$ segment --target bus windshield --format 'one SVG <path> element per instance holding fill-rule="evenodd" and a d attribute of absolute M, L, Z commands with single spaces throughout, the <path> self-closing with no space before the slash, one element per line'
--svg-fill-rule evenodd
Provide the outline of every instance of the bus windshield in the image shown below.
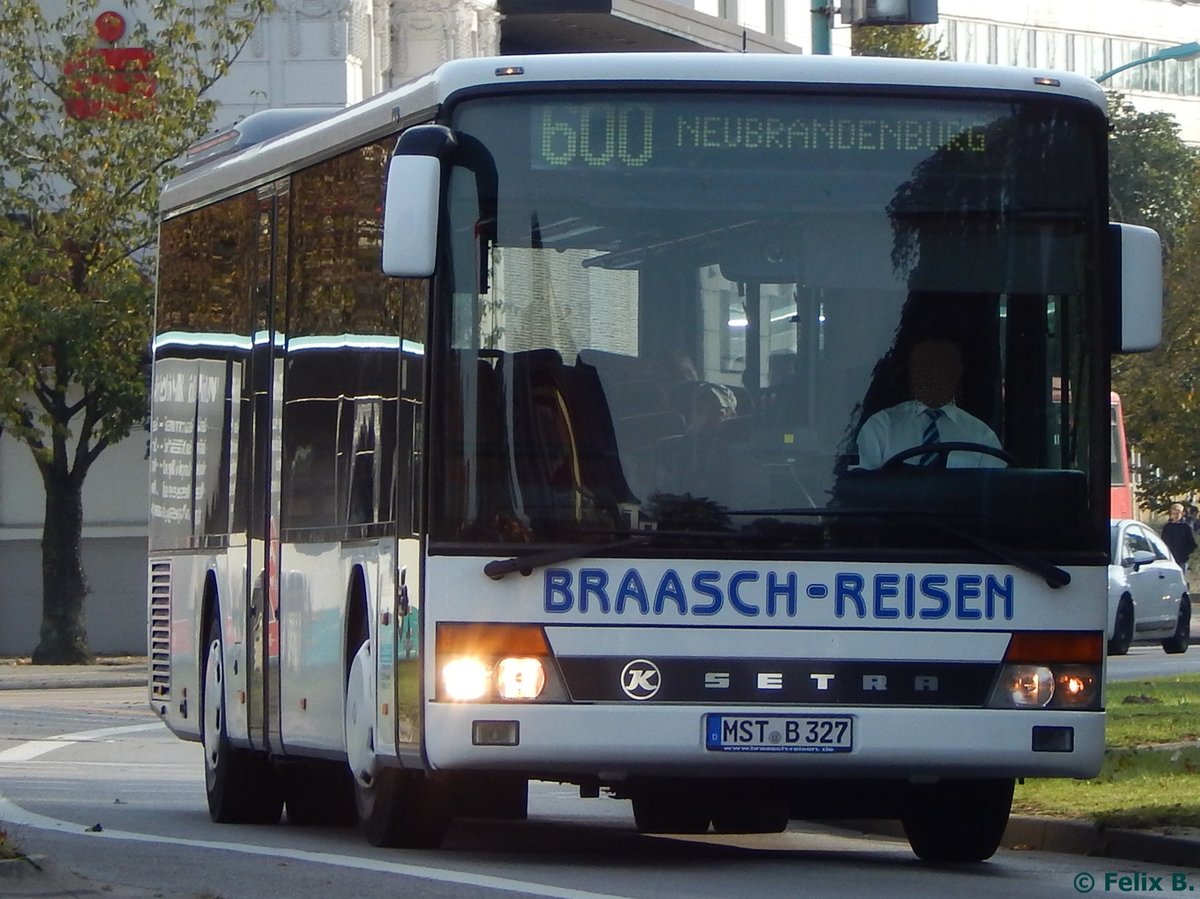
<path fill-rule="evenodd" d="M 754 92 L 681 93 L 664 90 L 614 93 L 579 91 L 467 100 L 453 108 L 451 125 L 464 149 L 449 174 L 447 266 L 434 327 L 430 535 L 434 551 L 630 542 L 629 537 L 686 540 L 688 548 L 805 553 L 963 551 L 974 537 L 1049 554 L 1093 548 L 1104 516 L 1107 424 L 1088 415 L 1103 382 L 1103 315 L 1093 259 L 1103 235 L 1103 120 L 1088 105 L 926 97 Z M 937 399 L 926 396 L 921 382 L 941 381 Z M 922 375 L 933 358 L 943 371 Z"/>

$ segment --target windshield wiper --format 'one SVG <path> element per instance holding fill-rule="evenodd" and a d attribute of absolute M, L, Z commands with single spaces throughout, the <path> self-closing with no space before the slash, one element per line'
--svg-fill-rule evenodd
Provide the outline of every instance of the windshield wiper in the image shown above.
<path fill-rule="evenodd" d="M 491 560 L 484 565 L 483 573 L 490 578 L 498 580 L 509 574 L 519 572 L 525 575 L 531 574 L 534 569 L 540 568 L 575 559 L 591 557 L 612 550 L 616 550 L 643 545 L 651 541 L 653 534 L 647 534 L 609 543 L 566 546 L 522 556 Z"/>
<path fill-rule="evenodd" d="M 1058 589 L 1071 583 L 1071 576 L 1069 572 L 1033 554 L 987 540 L 970 533 L 934 520 L 920 520 L 921 524 L 931 525 L 942 532 L 950 534 L 990 554 L 999 560 L 1010 564 L 1041 577 L 1051 589 Z M 911 523 L 918 524 L 918 519 L 911 519 Z"/>
<path fill-rule="evenodd" d="M 727 531 L 695 530 L 656 530 L 631 533 L 624 539 L 605 543 L 569 545 L 521 556 L 489 561 L 484 566 L 484 574 L 493 579 L 499 579 L 509 574 L 518 572 L 527 575 L 536 569 L 562 562 L 591 557 L 628 548 L 702 538 L 726 540 L 738 540 L 759 539 L 758 535 Z"/>

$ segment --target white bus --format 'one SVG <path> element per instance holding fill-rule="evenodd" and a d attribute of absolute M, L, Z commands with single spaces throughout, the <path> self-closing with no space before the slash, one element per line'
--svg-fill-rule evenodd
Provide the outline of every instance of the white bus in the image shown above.
<path fill-rule="evenodd" d="M 530 779 L 577 784 L 581 795 L 628 799 L 641 832 L 779 832 L 791 818 L 898 818 L 922 860 L 983 860 L 995 851 L 1009 815 L 1014 778 L 1094 776 L 1102 762 L 1109 483 L 1109 353 L 1153 346 L 1161 323 L 1161 267 L 1155 234 L 1108 223 L 1105 97 L 1093 82 L 1060 73 L 907 61 L 752 55 L 636 54 L 458 60 L 390 93 L 267 139 L 250 119 L 164 189 L 153 373 L 149 593 L 152 706 L 175 734 L 203 744 L 209 809 L 217 821 L 323 821 L 355 817 L 373 845 L 436 846 L 456 816 L 524 817 Z M 926 337 L 957 345 L 961 360 L 947 416 L 972 415 L 996 437 L 860 458 L 858 432 L 868 416 L 908 400 L 907 352 Z"/>

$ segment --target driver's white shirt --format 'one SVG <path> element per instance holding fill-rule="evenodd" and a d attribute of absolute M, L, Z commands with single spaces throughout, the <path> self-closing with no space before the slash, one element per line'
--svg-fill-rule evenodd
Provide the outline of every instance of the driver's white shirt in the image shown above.
<path fill-rule="evenodd" d="M 861 427 L 857 439 L 860 468 L 878 469 L 893 456 L 906 449 L 922 446 L 924 431 L 930 420 L 924 413 L 928 407 L 916 400 L 909 400 L 875 413 Z M 1000 449 L 1001 445 L 995 434 L 985 423 L 953 404 L 941 407 L 942 414 L 937 421 L 940 442 L 970 442 Z M 957 451 L 949 453 L 946 467 L 957 468 L 982 467 L 1004 467 L 1006 463 L 1000 458 L 980 453 Z M 919 464 L 920 454 L 907 459 L 908 464 Z"/>

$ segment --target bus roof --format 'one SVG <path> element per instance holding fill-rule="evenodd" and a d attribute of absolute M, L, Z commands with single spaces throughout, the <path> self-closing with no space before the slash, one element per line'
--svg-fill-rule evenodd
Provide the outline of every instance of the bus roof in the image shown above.
<path fill-rule="evenodd" d="M 438 108 L 455 94 L 469 89 L 508 89 L 519 85 L 610 82 L 626 84 L 642 82 L 683 83 L 748 83 L 962 90 L 1077 98 L 1106 110 L 1105 93 L 1095 81 L 1076 74 L 1048 70 L 901 59 L 775 54 L 689 53 L 602 53 L 490 57 L 453 60 L 429 73 L 332 115 L 247 147 L 243 138 L 240 151 L 191 168 L 169 183 L 161 195 L 160 211 L 167 215 L 211 198 L 242 190 L 396 130 L 399 125 L 431 119 Z"/>

